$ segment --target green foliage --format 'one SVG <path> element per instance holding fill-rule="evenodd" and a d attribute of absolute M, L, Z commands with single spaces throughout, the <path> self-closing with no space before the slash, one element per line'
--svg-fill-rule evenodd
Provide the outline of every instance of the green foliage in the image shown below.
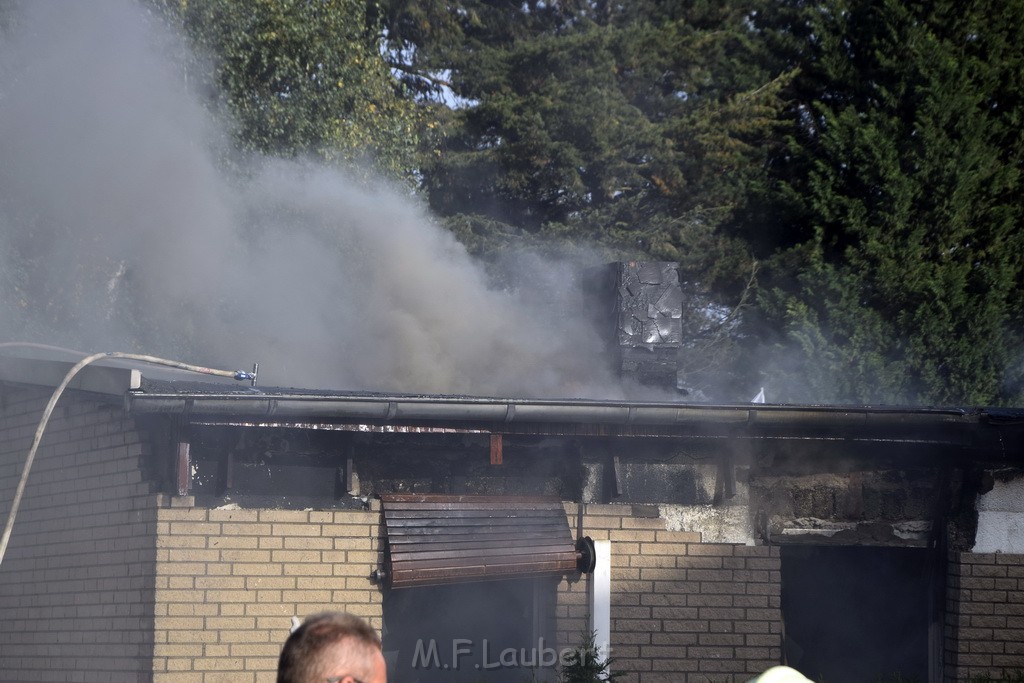
<path fill-rule="evenodd" d="M 476 256 L 499 256 L 511 243 L 558 251 L 586 244 L 602 251 L 608 259 L 645 258 L 678 261 L 691 306 L 686 327 L 693 332 L 691 354 L 684 370 L 688 386 L 704 388 L 732 362 L 734 315 L 751 290 L 750 274 L 756 267 L 746 243 L 725 229 L 745 210 L 753 189 L 766 184 L 766 158 L 777 141 L 785 103 L 780 95 L 794 74 L 765 66 L 761 44 L 748 19 L 750 3 L 597 2 L 521 3 L 470 0 L 448 3 L 394 0 L 381 4 L 390 58 L 424 108 L 436 115 L 421 133 L 421 188 L 433 209 Z"/>
<path fill-rule="evenodd" d="M 778 95 L 786 80 L 759 68 L 744 8 L 723 5 L 715 14 L 700 6 L 683 13 L 672 3 L 638 3 L 618 8 L 602 3 L 526 3 L 513 10 L 501 3 L 465 1 L 454 11 L 427 3 L 391 2 L 385 12 L 388 36 L 398 67 L 424 99 L 436 98 L 440 72 L 461 106 L 439 123 L 424 152 L 423 186 L 433 209 L 444 217 L 466 216 L 496 227 L 498 235 L 518 230 L 552 239 L 598 242 L 626 254 L 678 260 L 700 276 L 717 263 L 707 250 L 744 252 L 742 245 L 719 237 L 717 230 L 744 201 L 746 187 L 763 176 L 762 162 L 782 105 Z M 741 255 L 728 262 L 729 278 L 747 270 L 748 259 Z"/>
<path fill-rule="evenodd" d="M 613 659 L 603 659 L 595 643 L 595 633 L 584 634 L 580 647 L 572 652 L 560 668 L 560 683 L 600 683 L 616 680 L 620 677 L 609 670 Z"/>
<path fill-rule="evenodd" d="M 1024 147 L 1020 128 L 1023 54 L 1018 36 L 1024 17 L 1023 2 L 916 5 L 895 1 L 845 2 L 836 0 L 803 11 L 803 44 L 789 55 L 804 69 L 793 85 L 796 132 L 777 161 L 778 187 L 773 199 L 783 222 L 797 227 L 775 233 L 795 247 L 775 264 L 773 286 L 761 300 L 766 316 L 798 343 L 805 359 L 797 377 L 815 400 L 949 404 L 982 404 L 1021 400 L 1020 377 L 1006 374 L 1021 354 L 1021 283 L 1024 278 L 1021 169 Z M 795 3 L 783 15 L 792 27 Z"/>
<path fill-rule="evenodd" d="M 226 104 L 238 125 L 236 136 L 242 148 L 282 156 L 314 156 L 328 161 L 370 162 L 391 177 L 410 178 L 415 174 L 416 109 L 386 65 L 380 51 L 381 28 L 369 17 L 365 0 L 205 0 L 201 2 L 162 0 L 174 19 L 181 24 L 195 47 L 213 60 L 213 67 L 199 60 L 194 67 L 195 77 Z"/>

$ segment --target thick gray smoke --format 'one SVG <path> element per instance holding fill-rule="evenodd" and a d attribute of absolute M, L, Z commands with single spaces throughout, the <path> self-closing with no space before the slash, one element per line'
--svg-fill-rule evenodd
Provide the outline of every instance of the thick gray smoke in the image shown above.
<path fill-rule="evenodd" d="M 124 0 L 84 3 L 27 3 L 27 14 L 18 17 L 0 55 L 0 335 L 10 340 L 68 345 L 87 351 L 127 350 L 154 353 L 232 368 L 261 362 L 262 383 L 346 389 L 549 396 L 613 396 L 618 390 L 600 358 L 601 343 L 582 315 L 566 317 L 565 288 L 549 287 L 529 298 L 489 288 L 483 272 L 450 235 L 434 226 L 420 205 L 393 189 L 352 181 L 339 169 L 261 158 L 243 172 L 226 175 L 218 162 L 231 154 L 226 135 L 185 85 L 182 42 L 164 29 L 156 18 Z M 553 307 L 534 307 L 537 298 L 548 298 Z"/>

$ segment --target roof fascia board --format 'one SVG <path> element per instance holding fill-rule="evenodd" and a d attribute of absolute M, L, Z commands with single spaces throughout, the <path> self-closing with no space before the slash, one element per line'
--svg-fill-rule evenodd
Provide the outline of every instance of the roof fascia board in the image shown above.
<path fill-rule="evenodd" d="M 533 423 L 592 423 L 649 425 L 789 426 L 800 424 L 850 428 L 886 425 L 916 427 L 941 424 L 951 427 L 978 424 L 981 412 L 956 409 L 805 406 L 715 406 L 688 404 L 654 404 L 614 402 L 463 398 L 455 397 L 351 396 L 310 396 L 279 394 L 150 394 L 134 392 L 128 396 L 129 410 L 140 413 L 164 413 L 190 416 L 231 417 L 280 420 L 302 417 L 306 420 L 376 420 L 388 422 L 417 421 L 467 421 Z"/>
<path fill-rule="evenodd" d="M 4 381 L 19 384 L 53 388 L 60 384 L 76 362 L 29 359 L 6 356 L 0 356 L 0 381 Z M 91 365 L 81 370 L 69 384 L 67 388 L 121 398 L 129 391 L 136 390 L 141 386 L 141 374 L 139 370 L 132 368 L 107 367 L 98 365 Z"/>

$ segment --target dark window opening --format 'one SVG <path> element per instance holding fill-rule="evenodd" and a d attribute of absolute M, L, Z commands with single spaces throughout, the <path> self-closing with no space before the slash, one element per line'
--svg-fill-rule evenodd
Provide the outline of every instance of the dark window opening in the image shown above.
<path fill-rule="evenodd" d="M 389 590 L 383 600 L 383 643 L 388 666 L 388 680 L 397 683 L 478 683 L 515 683 L 550 680 L 556 655 L 552 628 L 557 580 L 551 576 L 532 579 L 504 580 Z"/>
<path fill-rule="evenodd" d="M 926 682 L 929 675 L 929 551 L 916 548 L 806 546 L 782 546 L 782 608 L 785 631 L 784 651 L 787 663 L 813 680 L 821 682 L 876 683 L 881 681 Z"/>

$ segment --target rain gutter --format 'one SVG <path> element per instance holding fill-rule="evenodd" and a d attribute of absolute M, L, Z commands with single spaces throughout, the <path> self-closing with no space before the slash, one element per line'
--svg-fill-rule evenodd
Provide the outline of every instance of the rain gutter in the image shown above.
<path fill-rule="evenodd" d="M 957 430 L 976 425 L 982 421 L 984 413 L 981 409 L 876 407 L 870 406 L 715 405 L 579 400 L 545 400 L 436 396 L 360 395 L 248 394 L 165 394 L 131 391 L 126 394 L 126 409 L 133 414 L 164 414 L 192 418 L 243 418 L 251 420 L 281 422 L 295 419 L 334 421 L 367 420 L 388 423 L 419 422 L 555 423 L 626 425 L 695 425 L 782 427 L 800 425 L 819 428 L 859 429 L 883 426 L 916 429 L 941 426 Z"/>
<path fill-rule="evenodd" d="M 85 369 L 70 387 L 124 402 L 125 411 L 135 415 L 168 415 L 192 421 L 338 425 L 343 424 L 444 427 L 499 432 L 505 424 L 514 432 L 514 425 L 590 426 L 590 431 L 707 435 L 792 435 L 844 439 L 867 434 L 893 439 L 926 435 L 928 441 L 988 448 L 1019 453 L 1024 432 L 1024 409 L 874 406 L 747 404 L 722 405 L 568 399 L 522 399 L 436 395 L 371 394 L 309 391 L 268 388 L 239 391 L 236 384 L 207 383 L 200 390 L 184 389 L 168 381 L 146 382 L 147 378 L 181 378 L 181 373 L 163 375 L 156 369 L 147 369 L 144 375 L 126 363 L 106 362 Z M 68 362 L 0 356 L 0 381 L 53 387 L 66 370 Z"/>

